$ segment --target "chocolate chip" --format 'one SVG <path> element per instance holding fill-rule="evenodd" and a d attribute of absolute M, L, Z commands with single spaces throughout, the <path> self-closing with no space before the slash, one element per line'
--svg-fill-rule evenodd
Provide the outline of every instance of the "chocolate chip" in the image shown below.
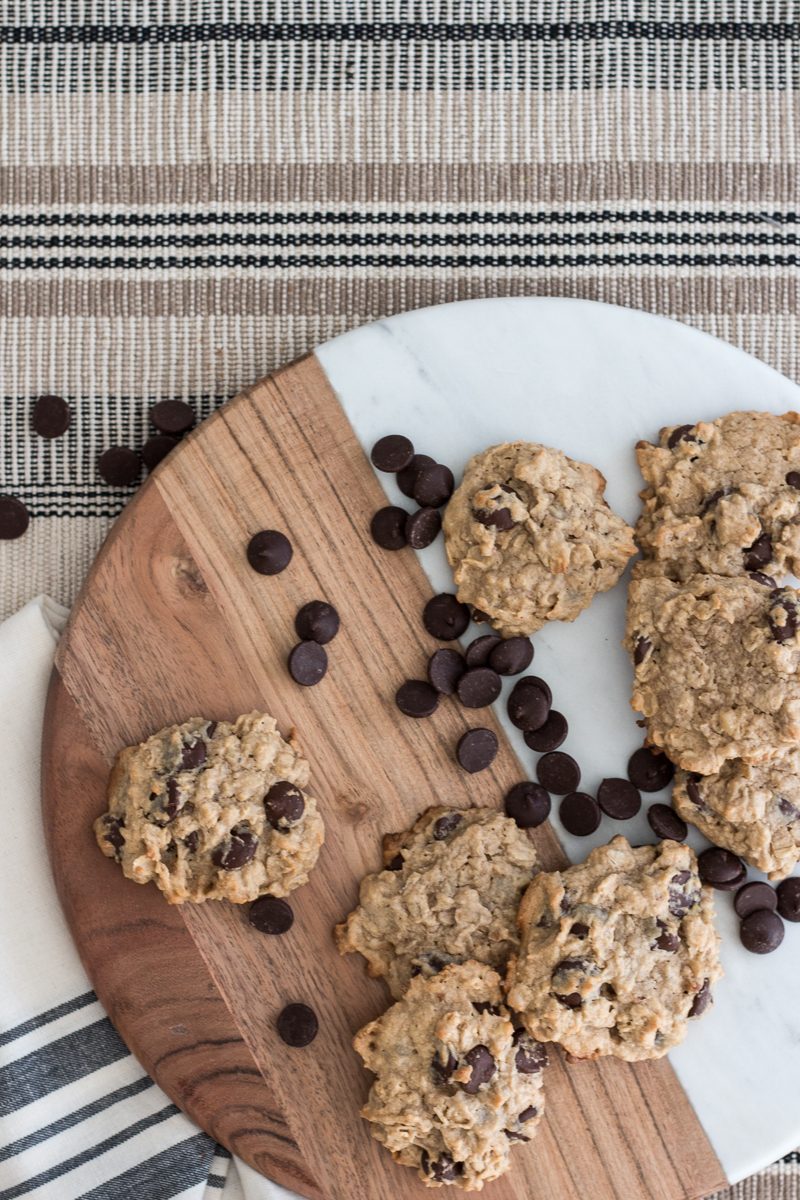
<path fill-rule="evenodd" d="M 534 657 L 534 648 L 529 638 L 520 636 L 506 639 L 492 649 L 489 658 L 489 664 L 499 675 L 510 676 L 517 675 L 528 668 Z"/>
<path fill-rule="evenodd" d="M 701 894 L 699 890 L 687 891 L 683 885 L 691 880 L 691 872 L 684 871 L 678 873 L 672 877 L 670 886 L 668 892 L 668 906 L 671 914 L 681 919 L 701 900 Z"/>
<path fill-rule="evenodd" d="M 501 643 L 502 639 L 497 634 L 487 634 L 479 636 L 472 641 L 466 649 L 465 656 L 467 666 L 471 668 L 486 666 L 489 660 L 489 656 L 494 648 Z"/>
<path fill-rule="evenodd" d="M 289 540 L 282 532 L 274 530 L 263 530 L 252 536 L 247 547 L 247 558 L 251 567 L 260 574 L 270 576 L 281 573 L 289 564 L 293 555 L 293 549 Z"/>
<path fill-rule="evenodd" d="M 793 922 L 800 922 L 800 877 L 792 877 L 781 882 L 776 886 L 777 902 L 777 910 L 784 919 Z"/>
<path fill-rule="evenodd" d="M 433 839 L 439 841 L 444 840 L 459 827 L 462 821 L 462 814 L 459 812 L 450 812 L 438 818 L 434 824 L 432 832 Z"/>
<path fill-rule="evenodd" d="M 452 1182 L 459 1175 L 463 1173 L 463 1164 L 455 1162 L 449 1154 L 443 1153 L 435 1160 L 430 1159 L 424 1148 L 421 1152 L 421 1165 L 424 1173 L 436 1182 L 447 1183 Z"/>
<path fill-rule="evenodd" d="M 639 812 L 641 805 L 641 798 L 638 790 L 628 780 L 620 778 L 605 778 L 598 787 L 597 800 L 600 807 L 605 814 L 616 820 L 629 820 Z"/>
<path fill-rule="evenodd" d="M 734 890 L 743 880 L 746 874 L 746 869 L 741 859 L 730 851 L 722 848 L 713 847 L 702 852 L 698 857 L 698 870 L 701 881 L 719 890 Z"/>
<path fill-rule="evenodd" d="M 657 925 L 660 931 L 659 935 L 655 940 L 652 948 L 657 948 L 667 952 L 674 953 L 680 948 L 680 937 L 675 933 L 670 931 L 664 922 L 657 918 Z"/>
<path fill-rule="evenodd" d="M 372 539 L 383 549 L 394 551 L 404 548 L 407 544 L 405 531 L 408 514 L 405 509 L 395 506 L 386 506 L 375 513 L 372 518 L 370 528 Z"/>
<path fill-rule="evenodd" d="M 425 549 L 433 543 L 441 529 L 441 516 L 437 509 L 432 507 L 423 507 L 408 515 L 405 525 L 405 536 L 408 545 L 417 550 Z"/>
<path fill-rule="evenodd" d="M 450 593 L 441 593 L 431 598 L 425 606 L 423 613 L 423 624 L 430 635 L 440 640 L 454 640 L 461 636 L 469 625 L 470 616 L 468 607 L 457 600 L 456 596 Z"/>
<path fill-rule="evenodd" d="M 473 515 L 476 521 L 488 528 L 493 528 L 500 532 L 505 532 L 511 529 L 516 523 L 509 508 L 505 507 L 500 507 L 495 509 L 473 508 Z"/>
<path fill-rule="evenodd" d="M 731 494 L 732 490 L 730 487 L 722 488 L 716 490 L 707 497 L 700 510 L 700 515 L 705 516 L 712 510 L 721 499 Z"/>
<path fill-rule="evenodd" d="M 451 498 L 454 488 L 454 477 L 452 472 L 446 465 L 435 463 L 431 466 L 423 466 L 417 474 L 414 486 L 413 497 L 420 506 L 438 508 L 445 504 Z"/>
<path fill-rule="evenodd" d="M 276 1024 L 278 1034 L 285 1043 L 293 1047 L 303 1047 L 311 1043 L 317 1035 L 318 1029 L 318 1019 L 313 1009 L 303 1003 L 292 1003 L 285 1007 L 279 1015 Z"/>
<path fill-rule="evenodd" d="M 142 458 L 148 471 L 153 471 L 166 456 L 179 444 L 177 439 L 163 434 L 156 434 L 146 440 L 141 451 Z"/>
<path fill-rule="evenodd" d="M 431 1065 L 431 1071 L 436 1081 L 441 1084 L 446 1083 L 450 1078 L 458 1065 L 458 1060 L 448 1048 L 446 1061 L 442 1062 L 438 1054 L 434 1055 Z"/>
<path fill-rule="evenodd" d="M 70 412 L 68 404 L 62 397 L 51 395 L 43 395 L 38 398 L 33 406 L 31 423 L 34 431 L 40 436 L 47 439 L 52 439 L 62 436 L 70 425 Z"/>
<path fill-rule="evenodd" d="M 781 813 L 792 821 L 797 821 L 800 817 L 800 810 L 784 796 L 777 797 L 779 809 Z"/>
<path fill-rule="evenodd" d="M 385 869 L 391 871 L 398 871 L 402 869 L 404 865 L 404 860 L 402 854 L 398 853 L 386 864 Z"/>
<path fill-rule="evenodd" d="M 476 1094 L 481 1086 L 489 1082 L 494 1075 L 496 1070 L 495 1060 L 486 1046 L 479 1044 L 468 1051 L 464 1056 L 464 1062 L 472 1068 L 469 1080 L 463 1084 L 464 1091 L 469 1094 Z"/>
<path fill-rule="evenodd" d="M 475 1011 L 480 1015 L 487 1013 L 496 1016 L 500 1016 L 500 1009 L 495 1005 L 486 1001 L 473 1001 L 472 1005 Z"/>
<path fill-rule="evenodd" d="M 784 939 L 785 929 L 783 922 L 777 912 L 765 909 L 752 912 L 741 921 L 740 928 L 740 938 L 743 946 L 752 953 L 761 954 L 771 953 L 779 947 Z"/>
<path fill-rule="evenodd" d="M 662 804 L 653 804 L 647 811 L 647 819 L 653 831 L 659 839 L 673 840 L 681 842 L 686 839 L 688 832 L 687 824 L 675 811 L 670 805 Z"/>
<path fill-rule="evenodd" d="M 526 732 L 541 729 L 549 717 L 551 701 L 546 690 L 532 677 L 524 677 L 515 684 L 508 697 L 507 710 L 510 721 L 518 728 Z"/>
<path fill-rule="evenodd" d="M 431 684 L 423 680 L 406 680 L 397 690 L 395 697 L 396 705 L 404 715 L 415 718 L 423 718 L 428 717 L 434 713 L 439 703 L 439 693 Z"/>
<path fill-rule="evenodd" d="M 386 435 L 378 440 L 374 445 L 371 452 L 371 460 L 374 467 L 382 472 L 396 473 L 409 466 L 414 456 L 414 447 L 410 440 L 402 435 Z"/>
<path fill-rule="evenodd" d="M 767 533 L 762 533 L 749 548 L 743 551 L 745 568 L 748 572 L 757 571 L 771 561 L 773 554 L 772 541 Z"/>
<path fill-rule="evenodd" d="M 13 540 L 22 536 L 27 530 L 30 518 L 27 508 L 23 502 L 10 495 L 0 495 L 0 540 Z"/>
<path fill-rule="evenodd" d="M 504 804 L 506 813 L 521 828 L 531 828 L 538 827 L 548 818 L 551 808 L 551 797 L 541 785 L 527 781 L 514 785 L 505 796 Z"/>
<path fill-rule="evenodd" d="M 563 744 L 568 734 L 568 724 L 566 718 L 558 710 L 551 710 L 546 721 L 538 730 L 528 730 L 524 732 L 524 739 L 527 746 L 536 752 L 543 753 L 554 750 Z"/>
<path fill-rule="evenodd" d="M 435 465 L 435 460 L 428 455 L 420 454 L 415 454 L 408 465 L 397 472 L 396 479 L 397 484 L 402 493 L 408 497 L 413 498 L 417 476 L 423 467 Z"/>
<path fill-rule="evenodd" d="M 490 622 L 491 617 L 482 610 L 470 604 L 470 609 L 471 619 L 478 624 Z"/>
<path fill-rule="evenodd" d="M 582 922 L 574 922 L 570 929 L 569 933 L 579 939 L 583 939 L 589 934 L 589 926 Z"/>
<path fill-rule="evenodd" d="M 688 797 L 695 807 L 702 810 L 707 808 L 707 806 L 702 798 L 699 787 L 700 775 L 689 775 L 685 784 Z"/>
<path fill-rule="evenodd" d="M 193 853 L 196 851 L 199 844 L 199 831 L 195 830 L 189 832 L 183 840 L 184 844 L 189 852 Z"/>
<path fill-rule="evenodd" d="M 522 1074 L 536 1074 L 548 1065 L 548 1055 L 545 1045 L 534 1040 L 523 1029 L 514 1039 L 517 1046 L 515 1057 L 515 1068 Z"/>
<path fill-rule="evenodd" d="M 305 804 L 302 792 L 295 784 L 285 780 L 278 780 L 270 787 L 264 798 L 264 806 L 266 819 L 273 828 L 284 831 L 301 819 L 304 812 Z"/>
<path fill-rule="evenodd" d="M 457 683 L 466 670 L 465 658 L 455 649 L 443 648 L 435 651 L 429 659 L 427 672 L 430 683 L 439 693 L 447 695 L 455 694 Z"/>
<path fill-rule="evenodd" d="M 153 425 L 162 433 L 173 435 L 183 434 L 193 426 L 195 421 L 195 414 L 190 405 L 183 401 L 177 400 L 165 400 L 157 403 L 150 409 L 150 419 Z"/>
<path fill-rule="evenodd" d="M 103 837 L 116 851 L 121 850 L 125 843 L 125 839 L 122 830 L 124 823 L 121 819 L 114 816 L 107 812 L 103 817 L 104 832 Z"/>
<path fill-rule="evenodd" d="M 578 764 L 574 758 L 564 752 L 557 751 L 544 754 L 538 761 L 536 770 L 538 782 L 548 791 L 558 795 L 564 795 L 576 791 L 580 782 L 581 774 Z"/>
<path fill-rule="evenodd" d="M 187 770 L 196 768 L 202 765 L 206 762 L 207 754 L 207 749 L 205 741 L 199 738 L 192 742 L 185 744 L 182 749 L 180 765 L 179 769 Z"/>
<path fill-rule="evenodd" d="M 566 994 L 553 993 L 556 1000 L 565 1007 L 572 1009 L 576 1009 L 581 1007 L 583 1002 L 579 993 L 574 992 Z"/>
<path fill-rule="evenodd" d="M 499 675 L 493 670 L 488 667 L 479 667 L 465 672 L 458 681 L 457 692 L 459 699 L 464 706 L 470 708 L 481 708 L 492 704 L 500 694 L 502 685 Z"/>
<path fill-rule="evenodd" d="M 139 458 L 133 450 L 125 446 L 113 446 L 102 452 L 97 461 L 97 469 L 99 474 L 104 481 L 113 486 L 122 487 L 129 486 L 138 481 L 141 473 L 141 464 Z"/>
<path fill-rule="evenodd" d="M 640 790 L 648 793 L 658 791 L 666 787 L 674 776 L 674 765 L 662 752 L 654 751 L 647 747 L 641 747 L 630 757 L 627 768 L 628 779 Z"/>
<path fill-rule="evenodd" d="M 562 824 L 569 834 L 580 837 L 588 836 L 596 831 L 601 821 L 601 812 L 597 801 L 591 796 L 585 793 L 575 791 L 564 796 L 559 807 L 559 817 Z"/>
<path fill-rule="evenodd" d="M 800 489 L 800 472 L 796 471 L 791 471 L 786 474 L 785 479 L 786 483 L 791 487 L 795 489 Z"/>
<path fill-rule="evenodd" d="M 251 925 L 260 932 L 271 935 L 282 935 L 290 929 L 294 920 L 294 915 L 291 907 L 288 902 L 284 899 L 269 895 L 264 895 L 255 900 L 250 906 L 248 914 L 248 920 Z"/>
<path fill-rule="evenodd" d="M 778 896 L 774 888 L 764 882 L 753 881 L 739 887 L 734 898 L 734 909 L 737 915 L 742 919 L 759 910 L 766 910 L 775 911 L 778 906 Z"/>
<path fill-rule="evenodd" d="M 288 659 L 288 669 L 293 680 L 301 686 L 311 687 L 319 683 L 326 673 L 328 666 L 327 654 L 324 648 L 315 641 L 302 641 L 294 646 L 290 652 Z"/>
<path fill-rule="evenodd" d="M 641 665 L 646 659 L 652 649 L 652 641 L 646 637 L 640 636 L 635 643 L 633 658 L 635 665 Z"/>
<path fill-rule="evenodd" d="M 694 426 L 689 424 L 676 427 L 669 436 L 667 443 L 668 449 L 674 449 L 677 444 L 682 440 L 696 440 L 698 439 L 689 437 Z"/>
<path fill-rule="evenodd" d="M 304 641 L 313 641 L 322 645 L 326 644 L 333 640 L 340 628 L 340 619 L 337 610 L 329 603 L 319 600 L 315 600 L 307 603 L 300 608 L 295 618 L 295 629 L 298 637 Z"/>
<path fill-rule="evenodd" d="M 777 590 L 777 585 L 776 580 L 772 577 L 759 571 L 749 571 L 748 573 L 749 577 L 752 581 L 769 588 L 773 590 Z"/>
<path fill-rule="evenodd" d="M 469 773 L 476 773 L 489 767 L 494 760 L 498 750 L 498 739 L 494 732 L 485 728 L 471 729 L 463 735 L 457 744 L 456 753 L 457 760 L 461 767 Z"/>
<path fill-rule="evenodd" d="M 694 998 L 688 1013 L 689 1018 L 699 1016 L 708 1008 L 712 1001 L 712 996 L 710 988 L 710 981 L 706 978 Z"/>
<path fill-rule="evenodd" d="M 239 825 L 231 829 L 229 838 L 217 846 L 212 852 L 211 858 L 214 865 L 225 870 L 232 870 L 241 868 L 253 859 L 258 843 L 258 839 L 246 825 Z"/>
<path fill-rule="evenodd" d="M 538 1113 L 538 1109 L 534 1106 L 529 1106 L 520 1113 L 517 1119 L 519 1123 L 525 1123 L 534 1118 Z"/>
<path fill-rule="evenodd" d="M 798 624 L 797 607 L 794 596 L 788 589 L 777 589 L 772 596 L 773 606 L 768 616 L 768 623 L 774 640 L 781 644 L 793 638 L 797 632 Z"/>

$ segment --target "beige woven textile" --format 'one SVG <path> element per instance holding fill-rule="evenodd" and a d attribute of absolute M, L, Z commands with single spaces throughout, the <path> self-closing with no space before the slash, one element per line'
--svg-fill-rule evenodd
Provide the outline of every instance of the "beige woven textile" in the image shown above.
<path fill-rule="evenodd" d="M 743 347 L 794 378 L 799 378 L 797 245 L 800 120 L 800 10 L 791 0 L 261 0 L 0 0 L 0 490 L 25 499 L 34 517 L 24 538 L 0 544 L 0 617 L 41 591 L 70 602 L 112 519 L 132 493 L 109 488 L 96 476 L 96 455 L 111 443 L 141 446 L 154 399 L 185 397 L 202 416 L 256 378 L 348 328 L 403 309 L 477 296 L 556 294 L 592 298 L 667 314 Z M 30 401 L 44 391 L 69 397 L 74 421 L 66 438 L 47 443 L 29 433 Z M 800 1161 L 796 1155 L 728 1193 L 741 1199 L 800 1197 Z"/>

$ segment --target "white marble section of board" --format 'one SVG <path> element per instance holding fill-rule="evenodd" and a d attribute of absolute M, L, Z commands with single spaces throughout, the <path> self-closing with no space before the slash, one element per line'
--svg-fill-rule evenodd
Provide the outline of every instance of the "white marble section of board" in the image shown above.
<path fill-rule="evenodd" d="M 558 299 L 512 299 L 469 302 L 400 315 L 342 336 L 316 352 L 365 449 L 386 432 L 410 435 L 417 449 L 450 464 L 458 479 L 468 457 L 489 445 L 512 439 L 539 441 L 595 464 L 608 479 L 607 499 L 631 523 L 638 513 L 641 482 L 633 451 L 636 440 L 654 437 L 662 425 L 713 418 L 735 409 L 754 408 L 780 412 L 800 407 L 800 388 L 741 351 L 667 319 L 596 303 Z M 782 949 L 765 959 L 748 954 L 740 947 L 729 895 L 716 894 L 726 976 L 717 988 L 714 1008 L 670 1059 L 731 1182 L 751 1174 L 800 1144 L 800 1009 L 796 997 L 800 968 L 800 927 L 789 927 Z M 574 754 L 583 769 L 582 786 L 593 793 L 603 776 L 624 775 L 628 756 L 642 741 L 629 705 L 630 668 L 621 646 L 626 588 L 621 586 L 599 598 L 573 625 L 553 623 L 536 635 L 533 671 L 547 678 L 554 691 L 554 705 L 568 716 L 571 732 L 563 749 Z M 594 838 L 571 839 L 553 819 L 568 853 L 574 861 L 621 830 L 633 840 L 653 840 L 644 815 L 621 827 L 605 818 Z M 436 591 L 453 589 L 441 539 L 419 556 Z M 520 777 L 531 777 L 535 758 L 505 717 L 502 702 L 498 710 L 524 768 Z M 390 501 L 412 508 L 389 475 L 378 476 Z M 695 849 L 706 844 L 693 834 Z"/>

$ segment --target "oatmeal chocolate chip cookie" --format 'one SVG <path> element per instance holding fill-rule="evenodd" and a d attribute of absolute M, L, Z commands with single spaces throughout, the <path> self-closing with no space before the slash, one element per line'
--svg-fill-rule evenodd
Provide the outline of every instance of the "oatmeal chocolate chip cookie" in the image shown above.
<path fill-rule="evenodd" d="M 448 505 L 443 522 L 448 559 L 454 571 L 459 600 L 480 609 L 504 636 L 532 634 L 549 620 L 573 621 L 598 593 L 614 587 L 635 549 L 630 527 L 610 509 L 603 497 L 605 479 L 593 466 L 571 460 L 562 452 L 532 443 L 516 442 L 493 447 L 469 460 L 462 482 Z"/>
<path fill-rule="evenodd" d="M 546 1049 L 514 1024 L 502 1001 L 499 976 L 488 966 L 473 961 L 446 967 L 438 976 L 413 979 L 404 998 L 358 1032 L 353 1042 L 366 1067 L 376 1075 L 361 1115 L 371 1123 L 373 1136 L 388 1148 L 396 1162 L 415 1168 L 427 1186 L 454 1185 L 466 1190 L 476 1190 L 508 1170 L 512 1144 L 530 1140 L 540 1120 L 544 1105 L 542 1071 L 547 1062 Z"/>
<path fill-rule="evenodd" d="M 413 975 L 432 976 L 449 963 L 475 959 L 502 970 L 517 941 L 516 914 L 521 895 L 534 874 L 537 853 L 525 832 L 503 814 L 484 808 L 465 810 L 431 808 L 405 833 L 386 835 L 383 844 L 384 870 L 365 877 L 360 888 L 359 905 L 335 931 L 340 953 L 359 951 L 366 959 L 370 975 L 386 977 L 393 996 L 402 997 Z"/>
<path fill-rule="evenodd" d="M 688 1018 L 700 1015 L 711 1002 L 711 987 L 721 975 L 711 891 L 700 884 L 695 855 L 688 846 L 671 841 L 633 849 L 621 835 L 592 852 L 582 865 L 535 877 L 520 906 L 521 946 L 508 971 L 507 1003 L 518 1012 L 529 1033 L 539 1041 L 556 1041 L 575 1057 L 588 1058 L 610 1055 L 632 1061 L 661 1057 L 685 1038 Z"/>
<path fill-rule="evenodd" d="M 705 775 L 715 774 L 726 760 L 736 758 L 755 764 L 774 757 L 800 740 L 800 638 L 798 634 L 798 592 L 789 587 L 776 589 L 749 579 L 699 575 L 682 584 L 663 577 L 656 563 L 645 562 L 636 565 L 628 595 L 626 643 L 635 664 L 632 707 L 646 716 L 649 741 L 662 749 L 677 766 Z"/>
<path fill-rule="evenodd" d="M 116 759 L 109 782 L 108 811 L 95 822 L 94 831 L 101 850 L 121 864 L 124 875 L 138 883 L 154 882 L 171 904 L 219 898 L 242 904 L 266 893 L 282 897 L 306 882 L 323 842 L 324 828 L 315 800 L 305 792 L 309 768 L 293 741 L 285 742 L 271 716 L 255 712 L 228 723 L 195 719 L 161 730 L 140 745 L 125 748 Z"/>
<path fill-rule="evenodd" d="M 716 774 L 705 777 L 683 771 L 676 772 L 673 800 L 674 807 L 716 845 L 731 851 L 774 879 L 781 879 L 790 874 L 800 861 L 800 748 L 794 747 L 765 762 L 753 765 L 734 759 L 727 761 Z"/>
<path fill-rule="evenodd" d="M 644 554 L 660 564 L 664 573 L 678 580 L 700 573 L 737 576 L 749 571 L 767 574 L 797 572 L 800 567 L 800 413 L 790 412 L 780 416 L 763 412 L 733 412 L 713 422 L 663 428 L 657 446 L 642 441 L 637 448 L 638 463 L 648 487 L 643 493 L 644 509 L 636 528 L 636 539 Z"/>

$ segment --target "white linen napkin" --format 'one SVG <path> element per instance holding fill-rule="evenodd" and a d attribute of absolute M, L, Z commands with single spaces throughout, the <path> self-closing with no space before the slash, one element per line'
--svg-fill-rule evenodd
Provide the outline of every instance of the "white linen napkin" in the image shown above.
<path fill-rule="evenodd" d="M 127 1050 L 92 991 L 67 929 L 50 873 L 40 815 L 40 745 L 45 699 L 56 643 L 67 619 L 66 609 L 41 596 L 0 625 L 0 827 L 3 831 L 3 868 L 0 874 L 0 979 L 0 1200 L 24 1197 L 36 1200 L 165 1200 L 176 1196 L 185 1200 L 291 1200 L 291 1195 L 228 1154 L 171 1103 Z"/>

